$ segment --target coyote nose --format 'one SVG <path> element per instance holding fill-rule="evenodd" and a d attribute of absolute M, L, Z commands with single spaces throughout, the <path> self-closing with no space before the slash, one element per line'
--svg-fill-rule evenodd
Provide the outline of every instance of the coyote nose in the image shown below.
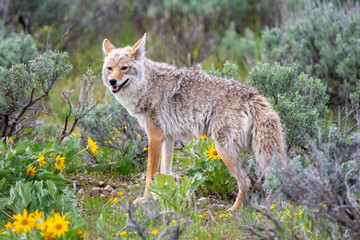
<path fill-rule="evenodd" d="M 117 81 L 116 79 L 112 79 L 110 80 L 109 81 L 110 85 L 112 86 L 116 85 Z"/>

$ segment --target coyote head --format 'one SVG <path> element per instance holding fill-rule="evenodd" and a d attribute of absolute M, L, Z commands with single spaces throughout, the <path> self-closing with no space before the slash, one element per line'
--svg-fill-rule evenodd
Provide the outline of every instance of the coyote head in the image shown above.
<path fill-rule="evenodd" d="M 123 91 L 127 91 L 131 89 L 133 93 L 142 85 L 141 82 L 143 80 L 143 76 L 144 68 L 143 63 L 145 52 L 146 32 L 143 37 L 136 42 L 133 46 L 129 46 L 122 48 L 115 48 L 113 44 L 106 38 L 103 42 L 103 50 L 105 57 L 102 73 L 103 73 L 103 81 L 105 86 L 109 88 L 110 91 L 115 94 L 117 93 L 121 95 Z"/>

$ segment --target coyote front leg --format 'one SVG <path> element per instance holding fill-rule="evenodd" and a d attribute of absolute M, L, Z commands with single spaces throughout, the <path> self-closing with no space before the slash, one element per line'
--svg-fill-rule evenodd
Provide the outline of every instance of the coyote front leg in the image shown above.
<path fill-rule="evenodd" d="M 149 198 L 151 197 L 151 193 L 148 189 L 148 187 L 151 187 L 151 181 L 153 178 L 158 168 L 161 150 L 162 144 L 164 140 L 164 135 L 162 131 L 157 125 L 150 121 L 149 120 L 146 124 L 146 128 L 149 140 L 148 153 L 148 161 L 146 177 L 146 184 L 145 189 L 144 196 L 135 200 L 136 203 L 140 203 L 145 201 Z"/>
<path fill-rule="evenodd" d="M 162 146 L 161 162 L 161 166 L 160 173 L 168 175 L 171 175 L 172 173 L 171 168 L 172 170 L 173 147 L 174 149 L 174 138 L 170 136 L 166 136 L 164 140 Z"/>

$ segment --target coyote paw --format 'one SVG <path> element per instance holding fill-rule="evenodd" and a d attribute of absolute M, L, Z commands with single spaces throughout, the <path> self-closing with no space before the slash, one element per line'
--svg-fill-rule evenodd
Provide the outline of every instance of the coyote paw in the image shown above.
<path fill-rule="evenodd" d="M 134 202 L 136 204 L 142 204 L 146 202 L 147 200 L 148 202 L 149 197 L 139 197 L 141 198 L 137 198 Z"/>
<path fill-rule="evenodd" d="M 227 211 L 227 212 L 232 213 L 236 211 L 237 209 L 238 208 L 230 207 L 232 208 L 228 208 Z"/>

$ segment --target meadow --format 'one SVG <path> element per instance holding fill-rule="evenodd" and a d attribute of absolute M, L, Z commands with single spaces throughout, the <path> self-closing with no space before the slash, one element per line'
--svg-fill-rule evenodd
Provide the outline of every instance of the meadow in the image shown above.
<path fill-rule="evenodd" d="M 192 1 L 162 0 L 85 0 L 41 1 L 3 0 L 0 6 L 0 239 L 360 239 L 360 20 L 360 1 L 311 0 L 301 1 L 292 0 L 226 1 L 222 0 Z M 285 171 L 275 158 L 269 176 L 265 179 L 253 157 L 248 152 L 241 152 L 239 159 L 251 181 L 251 186 L 239 211 L 227 212 L 237 196 L 236 180 L 225 166 L 217 152 L 212 139 L 205 135 L 189 142 L 175 141 L 173 176 L 157 174 L 150 189 L 154 197 L 144 204 L 135 205 L 133 201 L 144 193 L 148 145 L 147 135 L 139 125 L 103 86 L 101 72 L 103 62 L 102 41 L 107 37 L 117 48 L 133 44 L 147 32 L 146 53 L 147 58 L 181 67 L 199 66 L 210 74 L 247 83 L 256 87 L 269 101 L 280 117 L 284 132 L 290 168 Z"/>

